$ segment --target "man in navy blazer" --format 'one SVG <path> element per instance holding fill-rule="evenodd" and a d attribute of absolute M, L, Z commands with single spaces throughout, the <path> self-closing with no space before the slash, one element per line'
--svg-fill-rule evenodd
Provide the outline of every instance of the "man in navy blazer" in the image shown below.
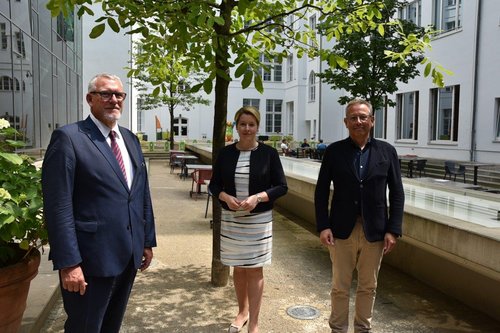
<path fill-rule="evenodd" d="M 44 159 L 42 170 L 42 182 L 44 197 L 44 213 L 48 230 L 50 249 L 49 259 L 53 261 L 54 269 L 59 271 L 64 308 L 68 316 L 65 325 L 65 332 L 119 332 L 132 286 L 138 269 L 145 270 L 150 265 L 153 255 L 152 247 L 156 246 L 154 219 L 146 167 L 138 139 L 131 131 L 117 125 L 126 95 L 123 91 L 123 85 L 118 77 L 110 74 L 99 74 L 91 80 L 86 98 L 92 113 L 86 120 L 64 126 L 54 131 Z M 121 156 L 117 158 L 112 148 L 113 143 Z"/>
<path fill-rule="evenodd" d="M 387 143 L 370 137 L 370 132 L 374 125 L 374 118 L 371 104 L 361 99 L 356 99 L 347 104 L 344 121 L 349 133 L 349 137 L 328 146 L 323 157 L 315 192 L 315 205 L 317 229 L 320 234 L 320 241 L 328 247 L 332 263 L 331 313 L 329 323 L 332 333 L 346 333 L 348 329 L 349 307 L 349 294 L 354 270 L 357 270 L 356 312 L 354 318 L 354 333 L 370 332 L 378 275 L 383 254 L 389 253 L 395 246 L 397 237 L 401 236 L 404 205 L 404 194 L 397 153 L 394 147 Z M 333 182 L 333 196 L 330 204 L 330 190 Z M 387 201 L 387 188 L 389 192 L 389 207 Z"/>

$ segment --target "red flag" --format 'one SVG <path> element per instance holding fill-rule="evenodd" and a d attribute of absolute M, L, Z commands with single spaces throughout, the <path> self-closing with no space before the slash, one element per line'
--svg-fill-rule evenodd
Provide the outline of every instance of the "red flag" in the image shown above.
<path fill-rule="evenodd" d="M 161 126 L 160 121 L 156 115 L 155 114 L 156 125 L 156 129 L 161 129 Z"/>

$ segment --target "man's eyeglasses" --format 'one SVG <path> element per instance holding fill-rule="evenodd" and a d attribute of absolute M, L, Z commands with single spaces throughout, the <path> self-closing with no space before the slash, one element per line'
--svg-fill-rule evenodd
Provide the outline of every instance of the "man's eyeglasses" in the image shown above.
<path fill-rule="evenodd" d="M 361 115 L 359 116 L 351 116 L 347 117 L 348 120 L 353 123 L 357 121 L 359 121 L 363 123 L 368 121 L 372 116 L 370 115 Z"/>
<path fill-rule="evenodd" d="M 93 92 L 89 92 L 92 94 L 97 94 L 105 101 L 109 101 L 112 97 L 114 95 L 117 101 L 123 101 L 126 97 L 127 94 L 124 92 L 120 92 L 100 91 L 95 91 Z"/>

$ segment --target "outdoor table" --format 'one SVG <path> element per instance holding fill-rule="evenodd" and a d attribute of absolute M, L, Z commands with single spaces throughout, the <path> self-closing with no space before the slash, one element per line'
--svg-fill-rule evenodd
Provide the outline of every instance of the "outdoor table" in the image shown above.
<path fill-rule="evenodd" d="M 402 161 L 407 161 L 408 166 L 408 170 L 409 178 L 413 178 L 413 170 L 415 162 L 419 160 L 425 160 L 426 158 L 415 156 L 417 155 L 400 155 L 398 156 L 400 167 Z"/>
<path fill-rule="evenodd" d="M 478 168 L 482 166 L 492 166 L 496 165 L 492 163 L 488 163 L 469 161 L 471 162 L 461 162 L 458 164 L 465 166 L 472 166 L 474 169 L 473 184 L 476 185 L 477 185 Z"/>
<path fill-rule="evenodd" d="M 187 178 L 188 174 L 188 169 L 186 166 L 188 162 L 186 161 L 194 161 L 198 159 L 198 157 L 194 155 L 180 155 L 176 157 L 176 158 L 182 162 L 181 171 L 180 175 L 179 173 L 180 178 Z"/>

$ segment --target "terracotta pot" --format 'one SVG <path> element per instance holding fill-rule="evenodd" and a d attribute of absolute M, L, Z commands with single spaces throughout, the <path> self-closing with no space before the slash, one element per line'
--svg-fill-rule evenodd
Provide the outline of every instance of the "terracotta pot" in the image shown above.
<path fill-rule="evenodd" d="M 5 333 L 17 333 L 21 325 L 22 318 L 26 307 L 26 302 L 31 281 L 37 274 L 41 258 L 40 253 L 37 249 L 33 249 L 28 256 L 18 263 L 4 268 L 0 268 L 0 332 Z"/>

